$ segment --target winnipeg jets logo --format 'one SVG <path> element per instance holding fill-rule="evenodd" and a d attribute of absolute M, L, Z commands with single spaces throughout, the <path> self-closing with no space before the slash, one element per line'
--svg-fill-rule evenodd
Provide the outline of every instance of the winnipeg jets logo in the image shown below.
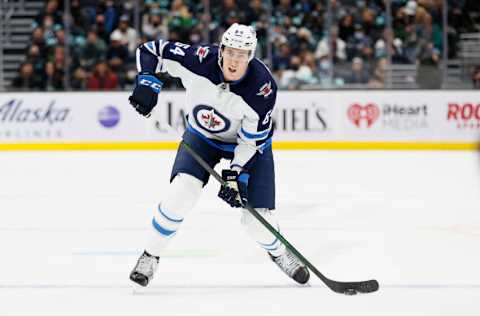
<path fill-rule="evenodd" d="M 269 83 L 266 83 L 260 88 L 258 93 L 255 95 L 260 96 L 264 96 L 262 97 L 267 98 L 273 91 L 272 87 L 271 86 L 271 82 L 267 82 Z"/>
<path fill-rule="evenodd" d="M 205 47 L 199 46 L 195 54 L 197 56 L 198 56 L 200 63 L 203 62 L 203 61 L 208 54 L 209 52 L 209 48 L 207 47 Z"/>
<path fill-rule="evenodd" d="M 227 118 L 210 106 L 201 104 L 194 107 L 193 112 L 193 117 L 197 126 L 202 129 L 210 133 L 217 133 L 224 132 L 229 129 L 231 123 Z"/>
<path fill-rule="evenodd" d="M 207 127 L 211 129 L 221 124 L 221 121 L 215 118 L 215 114 L 213 108 L 212 110 L 206 113 L 201 115 L 201 117 L 206 126 Z"/>

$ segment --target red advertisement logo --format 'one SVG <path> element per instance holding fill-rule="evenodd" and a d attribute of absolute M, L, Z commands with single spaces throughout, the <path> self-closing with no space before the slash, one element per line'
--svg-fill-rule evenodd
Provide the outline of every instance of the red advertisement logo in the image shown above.
<path fill-rule="evenodd" d="M 380 114 L 380 110 L 375 104 L 371 103 L 367 104 L 368 105 L 363 106 L 357 103 L 355 103 L 348 108 L 347 114 L 349 119 L 358 127 L 362 127 L 362 121 L 366 121 L 366 125 L 369 129 L 373 125 L 378 118 Z"/>
<path fill-rule="evenodd" d="M 480 104 L 466 103 L 465 104 L 449 103 L 448 106 L 447 121 L 452 121 L 456 123 L 458 129 L 480 129 Z"/>

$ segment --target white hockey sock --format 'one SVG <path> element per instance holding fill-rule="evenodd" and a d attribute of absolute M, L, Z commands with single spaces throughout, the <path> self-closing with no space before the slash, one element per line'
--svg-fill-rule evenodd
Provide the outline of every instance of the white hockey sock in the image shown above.
<path fill-rule="evenodd" d="M 186 214 L 193 208 L 201 194 L 202 186 L 202 182 L 191 175 L 180 173 L 173 180 L 169 187 L 169 191 L 166 198 L 153 213 L 152 222 L 148 234 L 147 244 L 145 250 L 149 253 L 156 256 L 160 256 L 162 251 L 178 230 Z"/>
<path fill-rule="evenodd" d="M 246 210 L 242 210 L 242 214 L 241 221 L 242 225 L 250 236 L 264 249 L 271 253 L 274 256 L 279 256 L 283 254 L 286 249 L 279 239 L 277 238 L 252 215 Z M 279 231 L 279 224 L 274 211 L 263 208 L 257 208 L 256 211 L 275 228 Z"/>

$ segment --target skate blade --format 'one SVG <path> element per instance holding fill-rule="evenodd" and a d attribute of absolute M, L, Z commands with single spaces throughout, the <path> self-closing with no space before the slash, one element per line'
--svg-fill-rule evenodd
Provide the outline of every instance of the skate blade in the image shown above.
<path fill-rule="evenodd" d="M 309 280 L 308 282 L 304 284 L 299 284 L 301 283 L 296 282 L 296 286 L 302 288 L 308 288 L 313 286 L 311 284 Z"/>

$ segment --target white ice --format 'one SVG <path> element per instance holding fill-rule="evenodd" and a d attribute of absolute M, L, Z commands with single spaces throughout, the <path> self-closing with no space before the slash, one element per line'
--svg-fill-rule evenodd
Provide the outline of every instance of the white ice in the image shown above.
<path fill-rule="evenodd" d="M 218 186 L 212 178 L 197 207 L 189 214 L 177 236 L 170 245 L 149 288 L 133 291 L 128 276 L 144 244 L 151 214 L 167 187 L 174 151 L 111 152 L 0 152 L 0 316 L 35 315 L 113 315 L 117 316 L 150 315 L 276 315 L 403 315 L 480 315 L 480 157 L 475 152 L 317 151 L 275 152 L 277 176 L 277 205 L 282 231 L 289 241 L 326 276 L 340 280 L 379 279 L 381 289 L 375 294 L 348 296 L 333 293 L 313 274 L 309 287 L 297 286 L 280 272 L 257 245 L 241 230 L 238 211 L 229 208 L 216 197 Z"/>

